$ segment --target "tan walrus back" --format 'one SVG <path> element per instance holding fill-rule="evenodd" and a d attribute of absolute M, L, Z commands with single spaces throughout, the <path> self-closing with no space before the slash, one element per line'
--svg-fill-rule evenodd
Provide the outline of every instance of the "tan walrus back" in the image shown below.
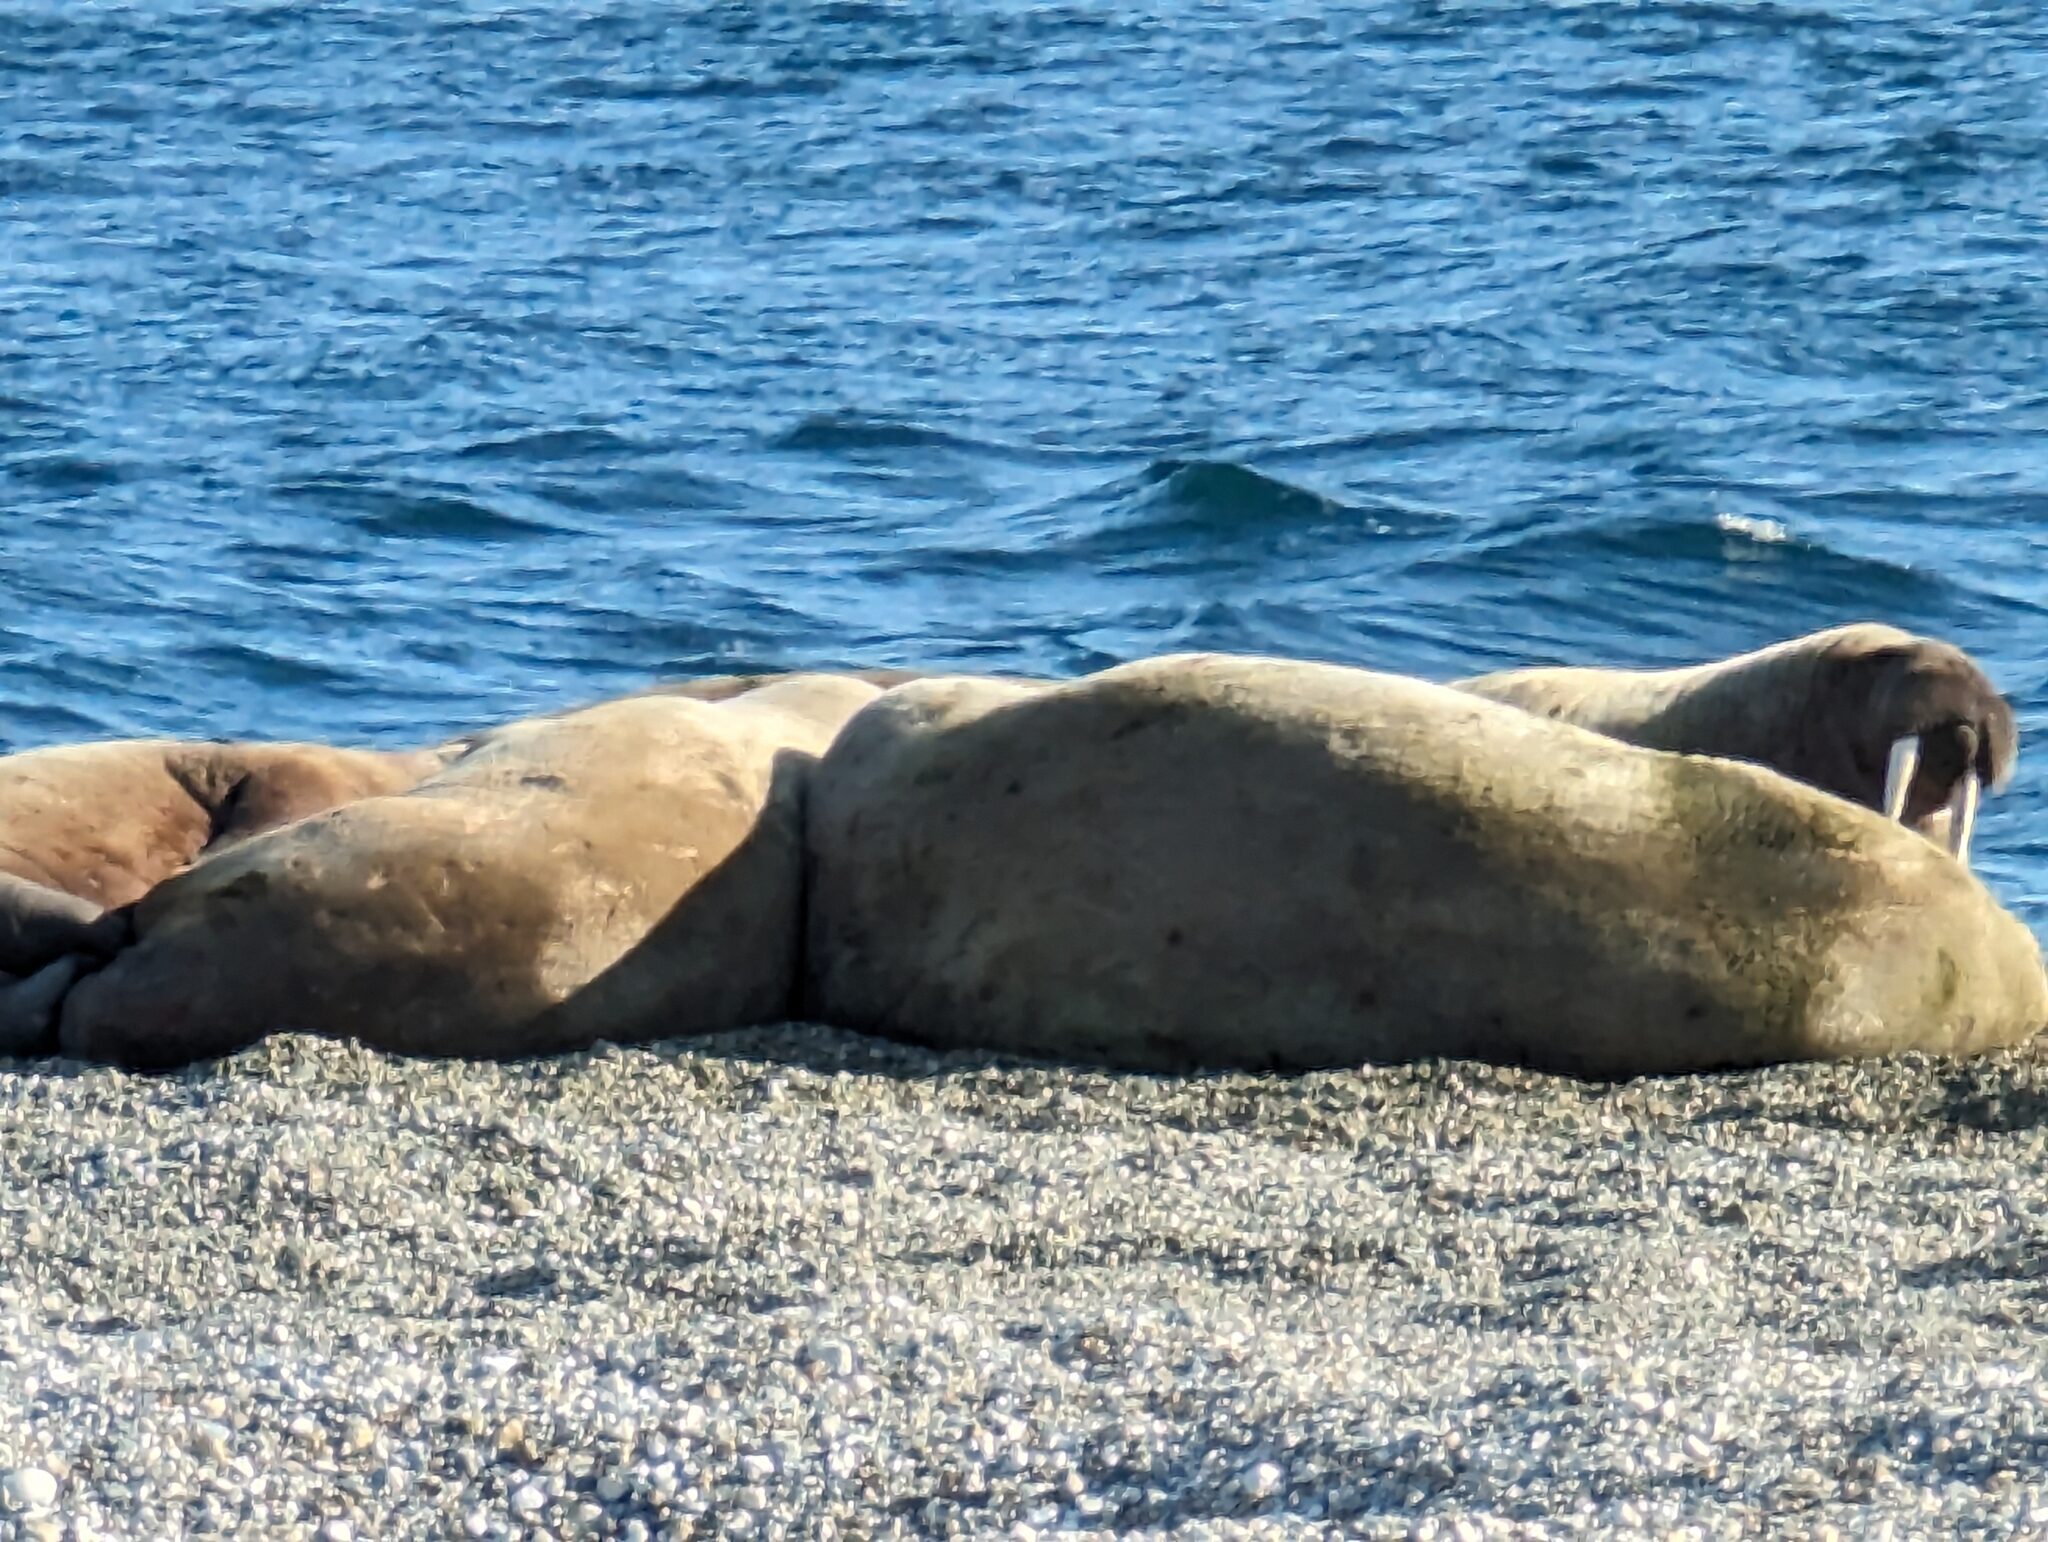
<path fill-rule="evenodd" d="M 289 743 L 122 740 L 53 747 L 0 757 L 0 871 L 103 905 L 127 904 L 193 860 L 213 842 L 251 833 L 366 796 L 401 790 L 438 765 L 438 757 Z"/>
<path fill-rule="evenodd" d="M 803 878 L 800 813 L 803 779 L 841 722 L 877 694 L 875 686 L 835 677 L 791 676 L 716 705 L 677 696 L 642 696 L 510 725 L 467 741 L 443 769 L 402 794 L 367 798 L 240 843 L 156 887 L 134 909 L 135 941 L 63 999 L 59 1032 L 66 1053 L 136 1065 L 166 1065 L 226 1052 L 282 1029 L 354 1038 L 404 1054 L 516 1056 L 741 1026 L 787 1016 L 793 1002 Z"/>
<path fill-rule="evenodd" d="M 1944 851 L 1874 814 L 1756 767 L 1637 749 L 1440 686 L 1328 665 L 1199 655 L 1150 661 L 1054 688 L 936 680 L 898 688 L 855 716 L 821 764 L 811 788 L 807 1011 L 825 1021 L 932 1042 L 1161 1068 L 1229 1064 L 1281 1069 L 1456 1055 L 1612 1076 L 1920 1049 L 1971 1052 L 2026 1038 L 2048 1020 L 2048 990 L 2033 937 Z"/>

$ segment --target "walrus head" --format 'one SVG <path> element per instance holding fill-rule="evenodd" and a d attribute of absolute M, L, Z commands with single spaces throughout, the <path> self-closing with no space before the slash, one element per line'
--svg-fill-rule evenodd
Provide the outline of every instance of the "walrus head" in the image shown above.
<path fill-rule="evenodd" d="M 2018 753 L 2018 732 L 2012 708 L 1974 661 L 1950 644 L 1915 638 L 1844 650 L 1817 673 L 1813 699 L 1822 732 L 1839 747 L 1841 784 L 1830 788 L 1946 843 L 1957 857 L 1966 859 L 1982 785 L 2002 789 L 2011 777 Z"/>

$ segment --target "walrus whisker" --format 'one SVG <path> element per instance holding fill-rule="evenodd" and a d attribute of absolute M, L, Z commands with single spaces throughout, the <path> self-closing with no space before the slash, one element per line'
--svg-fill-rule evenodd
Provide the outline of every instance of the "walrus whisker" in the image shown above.
<path fill-rule="evenodd" d="M 1896 821 L 1903 818 L 1912 779 L 1917 769 L 1920 756 L 1920 744 L 1917 736 L 1907 735 L 1896 739 L 1891 748 L 1884 792 L 1884 812 L 1887 818 Z"/>
<path fill-rule="evenodd" d="M 1966 864 L 1980 798 L 1980 779 L 1975 770 L 1964 773 L 1950 800 L 1949 849 L 1956 858 Z"/>

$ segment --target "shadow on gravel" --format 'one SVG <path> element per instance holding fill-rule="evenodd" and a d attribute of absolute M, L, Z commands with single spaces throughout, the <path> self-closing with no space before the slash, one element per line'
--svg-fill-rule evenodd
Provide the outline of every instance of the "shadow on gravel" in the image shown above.
<path fill-rule="evenodd" d="M 1720 1083 L 1722 1097 L 1689 1116 L 1694 1126 L 1780 1122 L 1817 1130 L 1884 1138 L 1915 1136 L 1939 1140 L 1967 1132 L 1993 1135 L 2026 1133 L 2048 1126 L 2048 1051 L 2029 1046 L 1968 1061 L 1910 1055 L 1875 1061 L 1786 1066 L 1732 1075 Z"/>
<path fill-rule="evenodd" d="M 1867 1492 L 1880 1481 L 1900 1482 L 1925 1491 L 1951 1484 L 1982 1485 L 2002 1474 L 2022 1476 L 2038 1473 L 2048 1455 L 2048 1437 L 2032 1434 L 2001 1435 L 1972 1427 L 1967 1419 L 1954 1420 L 1937 1415 L 1935 1419 L 1869 1417 L 1847 1423 L 1841 1435 L 1848 1454 L 1841 1475 L 1848 1490 Z M 1910 1386 L 1886 1392 L 1887 1399 L 1918 1391 Z M 1880 1480 L 1880 1461 L 1890 1465 L 1892 1471 Z"/>
<path fill-rule="evenodd" d="M 1288 1145 L 1340 1149 L 1370 1137 L 1411 1138 L 1446 1152 L 1497 1139 L 1523 1115 L 1540 1110 L 1545 1128 L 1603 1141 L 1616 1134 L 1705 1132 L 1718 1127 L 1787 1125 L 1885 1141 L 1913 1139 L 1944 1145 L 1957 1139 L 2022 1134 L 2048 1128 L 2048 1048 L 2029 1047 L 1963 1062 L 1912 1054 L 1887 1060 L 1794 1065 L 1708 1075 L 1603 1083 L 1474 1062 L 1435 1061 L 1283 1075 L 1228 1069 L 1163 1075 L 973 1051 L 946 1051 L 798 1021 L 707 1035 L 498 1062 L 528 1082 L 534 1098 L 575 1082 L 594 1057 L 646 1053 L 664 1060 L 722 1064 L 743 1097 L 764 1070 L 797 1073 L 777 1094 L 808 1102 L 833 1096 L 829 1083 L 843 1077 L 937 1088 L 953 1110 L 1019 1131 L 1072 1129 L 1107 1100 L 1162 1126 L 1196 1134 L 1235 1129 Z M 148 1075 L 150 1083 L 176 1086 L 183 1101 L 203 1105 L 236 1081 L 293 1077 L 314 1070 L 343 1084 L 384 1080 L 408 1058 L 281 1033 L 226 1058 Z M 78 1060 L 0 1058 L 0 1073 L 54 1081 L 132 1074 Z"/>
<path fill-rule="evenodd" d="M 2033 1077 L 2026 1078 L 2028 1085 L 2014 1085 L 2020 1079 L 2009 1072 L 1986 1074 L 1984 1070 L 1974 1067 L 1952 1079 L 1942 1115 L 1958 1126 L 1993 1134 L 2012 1134 L 2030 1132 L 2048 1125 L 2048 1087 L 2033 1085 Z M 2039 1075 L 2040 1061 L 2030 1058 L 2025 1067 Z"/>
<path fill-rule="evenodd" d="M 2041 1237 L 2031 1236 L 2024 1239 L 1992 1243 L 1970 1252 L 1900 1271 L 1899 1280 L 1903 1286 L 1921 1288 L 1950 1288 L 1977 1283 L 2026 1284 L 2025 1296 L 2048 1300 L 2048 1249 L 2043 1249 Z"/>

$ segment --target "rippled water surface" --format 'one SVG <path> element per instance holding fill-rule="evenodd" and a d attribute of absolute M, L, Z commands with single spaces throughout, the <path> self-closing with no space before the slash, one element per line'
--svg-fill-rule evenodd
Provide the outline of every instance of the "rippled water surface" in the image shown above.
<path fill-rule="evenodd" d="M 1072 672 L 1185 646 L 1284 651 L 1440 675 L 1520 661 L 1689 662 L 1846 619 L 1873 617 L 1948 635 L 1983 654 L 2039 735 L 2048 693 L 2048 22 L 2035 4 L 1727 2 L 1021 5 L 996 0 L 813 4 L 0 4 L 0 647 L 5 745 L 144 731 L 413 740 L 674 675 L 752 665 L 892 662 Z M 2019 787 L 1986 815 L 1982 867 L 2037 923 L 2048 921 L 2048 783 L 2023 760 Z"/>

